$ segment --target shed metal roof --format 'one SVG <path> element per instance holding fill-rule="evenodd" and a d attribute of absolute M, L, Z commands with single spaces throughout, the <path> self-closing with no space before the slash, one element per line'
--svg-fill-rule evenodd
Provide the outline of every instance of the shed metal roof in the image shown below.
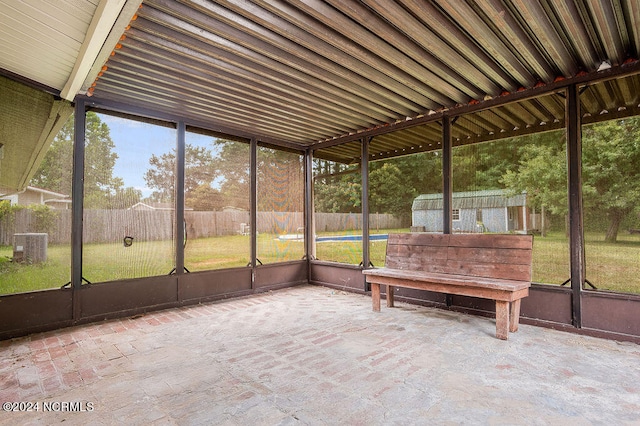
<path fill-rule="evenodd" d="M 355 144 L 348 150 L 337 146 L 363 136 L 375 136 L 370 151 L 373 159 L 436 148 L 440 139 L 439 125 L 432 120 L 446 112 L 470 112 L 459 119 L 453 129 L 454 143 L 467 143 L 564 126 L 564 111 L 561 90 L 566 81 L 586 82 L 598 77 L 621 76 L 605 84 L 586 86 L 581 98 L 587 121 L 601 119 L 608 114 L 638 114 L 640 31 L 640 0 L 546 0 L 536 1 L 514 0 L 325 0 L 146 0 L 141 3 L 129 0 L 124 6 L 79 92 L 88 91 L 95 106 L 117 103 L 156 117 L 180 117 L 188 123 L 239 136 L 253 136 L 264 142 L 299 148 L 319 148 L 319 153 L 337 161 L 357 163 L 360 153 Z M 62 90 L 61 83 L 71 80 L 68 63 L 56 78 L 54 70 L 66 55 L 72 63 L 83 59 L 69 50 L 30 61 L 26 70 L 11 63 L 11 56 L 0 55 L 0 67 Z M 4 41 L 9 33 L 19 50 L 20 35 L 18 25 L 11 22 L 0 35 Z M 44 34 L 23 42 L 44 49 L 49 41 Z M 53 15 L 46 23 L 56 29 L 56 20 L 73 21 Z M 14 7 L 18 0 L 0 0 Z M 517 99 L 522 102 L 504 105 L 504 101 Z M 483 129 L 479 133 L 466 120 Z"/>
<path fill-rule="evenodd" d="M 452 195 L 452 209 L 471 209 L 516 207 L 526 205 L 526 193 L 518 194 L 512 194 L 507 191 L 498 189 L 499 190 L 487 190 L 477 191 L 455 192 Z M 439 194 L 422 194 L 415 198 L 412 205 L 412 211 L 431 210 L 437 210 L 441 211 L 443 207 L 443 197 L 441 193 Z"/>

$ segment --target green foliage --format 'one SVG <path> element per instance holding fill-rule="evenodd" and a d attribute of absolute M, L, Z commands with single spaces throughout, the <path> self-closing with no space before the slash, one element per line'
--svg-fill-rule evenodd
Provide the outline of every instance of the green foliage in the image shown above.
<path fill-rule="evenodd" d="M 11 204 L 10 200 L 0 200 L 0 220 L 1 220 L 7 217 L 10 217 L 14 210 L 13 206 Z"/>
<path fill-rule="evenodd" d="M 224 206 L 224 201 L 219 191 L 208 185 L 201 185 L 185 194 L 185 205 L 188 207 L 198 211 L 214 211 L 221 210 Z"/>
<path fill-rule="evenodd" d="M 539 210 L 543 205 L 546 210 L 556 215 L 564 215 L 568 212 L 567 189 L 567 174 L 566 145 L 563 131 L 556 131 L 525 136 L 518 141 L 518 147 L 519 161 L 515 162 L 516 168 L 508 169 L 499 180 L 502 185 L 514 193 L 526 192 L 528 205 Z"/>
<path fill-rule="evenodd" d="M 304 208 L 304 165 L 303 156 L 298 153 L 294 153 L 262 147 L 259 147 L 257 155 L 257 177 L 258 211 L 301 212 Z"/>
<path fill-rule="evenodd" d="M 479 144 L 456 147 L 452 152 L 453 188 L 454 192 L 496 189 L 505 188 L 500 182 L 501 177 L 506 173 L 513 170 L 517 165 L 519 154 L 518 149 L 514 149 L 514 139 L 507 139 Z"/>
<path fill-rule="evenodd" d="M 640 206 L 640 116 L 602 122 L 583 127 L 582 144 L 582 188 L 585 217 L 588 222 L 588 229 L 606 231 L 605 240 L 609 242 L 616 242 L 621 223 L 629 223 L 629 217 L 637 217 Z M 567 213 L 568 206 L 567 195 L 567 174 L 566 145 L 563 131 L 528 136 L 531 143 L 520 145 L 518 150 L 521 157 L 517 169 L 507 171 L 500 181 L 508 188 L 515 192 L 526 191 L 531 207 L 539 207 L 543 206 L 556 215 L 563 215 Z"/>
<path fill-rule="evenodd" d="M 374 212 L 392 214 L 406 221 L 410 220 L 412 203 L 416 196 L 423 193 L 436 193 L 441 192 L 442 183 L 441 156 L 439 151 L 435 151 L 370 163 L 369 184 L 369 195 L 370 211 Z M 314 190 L 314 200 L 316 211 L 347 213 L 361 211 L 361 176 L 357 168 L 326 161 L 316 160 L 314 164 L 314 171 L 316 176 Z"/>
<path fill-rule="evenodd" d="M 640 146 L 640 116 L 623 119 L 607 121 L 583 127 L 583 191 L 585 210 L 593 210 L 598 211 L 610 221 L 606 231 L 605 240 L 611 242 L 616 241 L 621 223 L 634 211 L 640 211 Z"/>
<path fill-rule="evenodd" d="M 116 147 L 110 136 L 110 129 L 95 112 L 87 112 L 86 117 L 85 147 L 84 202 L 85 208 L 126 208 L 139 201 L 141 197 L 141 192 L 133 188 L 125 188 L 122 178 L 113 176 L 113 171 L 118 155 L 112 150 Z M 74 118 L 71 116 L 54 139 L 37 171 L 30 182 L 32 186 L 67 195 L 71 195 L 72 187 L 72 175 L 74 132 Z"/>
<path fill-rule="evenodd" d="M 0 232 L 3 244 L 13 244 L 13 234 L 17 232 L 22 232 L 53 233 L 59 218 L 59 212 L 45 205 L 32 204 L 27 206 L 21 205 L 11 205 L 10 200 L 0 200 Z M 28 220 L 16 222 L 16 216 L 19 212 L 22 212 L 21 217 Z M 20 225 L 17 230 L 16 223 L 23 223 L 26 225 Z M 2 268 L 0 268 L 0 279 L 2 274 Z"/>
<path fill-rule="evenodd" d="M 249 209 L 250 179 L 250 144 L 222 139 L 218 139 L 213 142 L 217 155 L 213 162 L 213 166 L 218 177 L 219 184 L 219 188 L 225 206 L 229 206 L 247 210 Z"/>
<path fill-rule="evenodd" d="M 317 159 L 314 165 L 316 178 L 314 180 L 314 203 L 315 211 L 327 213 L 355 213 L 361 211 L 361 203 L 362 193 L 361 176 L 359 169 L 341 164 Z"/>
<path fill-rule="evenodd" d="M 415 190 L 407 185 L 402 171 L 398 165 L 386 161 L 382 166 L 374 169 L 370 172 L 369 179 L 371 190 L 369 199 L 371 212 L 389 212 L 406 220 L 410 219 L 411 205 L 416 195 Z M 392 194 L 395 196 L 388 196 Z"/>
<path fill-rule="evenodd" d="M 249 162 L 250 158 L 250 147 L 247 143 L 212 138 L 211 148 L 186 144 L 185 149 L 185 198 L 187 206 L 196 210 L 213 211 L 229 206 L 249 210 L 250 180 Z M 301 211 L 304 205 L 304 178 L 302 157 L 298 154 L 261 147 L 258 151 L 258 209 L 270 211 Z M 150 160 L 150 167 L 144 177 L 148 186 L 154 189 L 151 199 L 155 201 L 166 201 L 172 198 L 174 189 L 175 151 L 159 156 L 153 155 Z"/>
<path fill-rule="evenodd" d="M 454 191 L 467 191 L 497 189 L 506 189 L 515 194 L 526 192 L 529 206 L 537 210 L 545 209 L 548 227 L 559 230 L 564 228 L 568 205 L 566 135 L 562 130 L 454 148 L 452 160 Z M 621 226 L 640 228 L 640 116 L 583 126 L 582 157 L 584 213 L 588 229 L 606 232 L 605 241 L 614 242 Z M 441 161 L 438 151 L 370 163 L 370 208 L 371 212 L 390 213 L 402 218 L 410 215 L 412 201 L 417 195 L 427 193 L 440 193 L 442 189 Z M 359 173 L 345 174 L 346 166 L 324 161 L 317 161 L 314 165 L 316 175 L 314 200 L 317 212 L 360 212 L 361 183 Z"/>
<path fill-rule="evenodd" d="M 198 188 L 205 188 L 210 186 L 216 176 L 213 167 L 213 158 L 211 150 L 205 147 L 194 146 L 190 144 L 185 144 L 185 195 L 186 199 L 193 201 L 191 194 Z M 175 177 L 176 155 L 175 148 L 172 152 L 163 154 L 159 156 L 153 154 L 149 160 L 150 167 L 145 173 L 144 178 L 148 186 L 154 189 L 151 196 L 152 201 L 165 202 L 169 202 L 173 200 L 175 189 Z M 190 206 L 198 210 L 202 210 L 199 205 L 194 206 L 190 204 Z"/>
<path fill-rule="evenodd" d="M 206 211 L 219 210 L 226 206 L 232 206 L 245 209 L 249 208 L 250 175 L 249 170 L 249 144 L 222 139 L 212 138 L 211 147 L 197 146 L 187 143 L 185 147 L 185 201 L 187 206 L 196 210 Z M 145 173 L 144 178 L 148 187 L 155 189 L 150 197 L 152 201 L 167 202 L 173 199 L 175 188 L 175 176 L 176 156 L 174 151 L 158 156 L 152 155 L 149 161 L 150 167 Z"/>
<path fill-rule="evenodd" d="M 150 197 L 151 200 L 161 202 L 168 202 L 173 199 L 175 190 L 175 177 L 176 158 L 175 149 L 170 153 L 166 153 L 159 156 L 153 154 L 149 160 L 150 167 L 145 173 L 144 178 L 148 188 L 155 188 Z"/>
<path fill-rule="evenodd" d="M 58 217 L 58 212 L 49 208 L 49 206 L 43 205 L 34 204 L 26 207 L 33 212 L 34 218 L 33 231 L 40 233 L 51 233 Z"/>
<path fill-rule="evenodd" d="M 370 211 L 375 212 L 392 214 L 401 219 L 409 226 L 411 218 L 411 208 L 414 200 L 418 195 L 426 193 L 438 193 L 442 191 L 442 165 L 440 152 L 436 151 L 408 156 L 377 162 L 371 164 L 369 177 L 370 197 Z"/>

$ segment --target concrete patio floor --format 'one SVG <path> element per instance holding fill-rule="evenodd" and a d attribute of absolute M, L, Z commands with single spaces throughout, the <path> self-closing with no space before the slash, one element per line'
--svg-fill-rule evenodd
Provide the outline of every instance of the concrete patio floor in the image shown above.
<path fill-rule="evenodd" d="M 523 325 L 506 341 L 495 339 L 495 320 L 407 304 L 373 313 L 370 297 L 314 286 L 301 286 L 243 298 L 152 313 L 138 317 L 81 326 L 0 342 L 0 402 L 38 403 L 10 406 L 31 412 L 0 412 L 1 425 L 46 424 L 152 424 L 305 425 L 472 424 L 640 424 L 640 346 Z"/>

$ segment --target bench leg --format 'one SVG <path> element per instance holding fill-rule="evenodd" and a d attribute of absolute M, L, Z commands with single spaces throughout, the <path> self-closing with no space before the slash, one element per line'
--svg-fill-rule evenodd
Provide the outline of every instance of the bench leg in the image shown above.
<path fill-rule="evenodd" d="M 509 323 L 510 324 L 509 329 L 510 332 L 514 332 L 518 331 L 520 311 L 521 299 L 517 299 L 511 303 Z"/>
<path fill-rule="evenodd" d="M 370 283 L 371 285 L 371 291 L 372 303 L 373 311 L 378 312 L 380 311 L 380 284 L 376 283 Z"/>
<path fill-rule="evenodd" d="M 505 301 L 496 301 L 496 337 L 503 340 L 508 340 L 509 324 L 509 302 Z"/>
<path fill-rule="evenodd" d="M 390 285 L 387 285 L 387 294 L 386 292 L 387 307 L 393 307 L 394 305 L 394 287 Z"/>

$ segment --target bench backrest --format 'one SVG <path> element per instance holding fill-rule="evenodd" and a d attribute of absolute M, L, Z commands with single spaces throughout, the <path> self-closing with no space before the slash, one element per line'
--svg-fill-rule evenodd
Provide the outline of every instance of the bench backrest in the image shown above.
<path fill-rule="evenodd" d="M 531 281 L 532 253 L 533 237 L 529 235 L 475 234 L 450 234 L 405 233 L 407 234 L 389 234 L 386 253 L 385 266 L 389 268 L 454 274 L 483 277 Z"/>

